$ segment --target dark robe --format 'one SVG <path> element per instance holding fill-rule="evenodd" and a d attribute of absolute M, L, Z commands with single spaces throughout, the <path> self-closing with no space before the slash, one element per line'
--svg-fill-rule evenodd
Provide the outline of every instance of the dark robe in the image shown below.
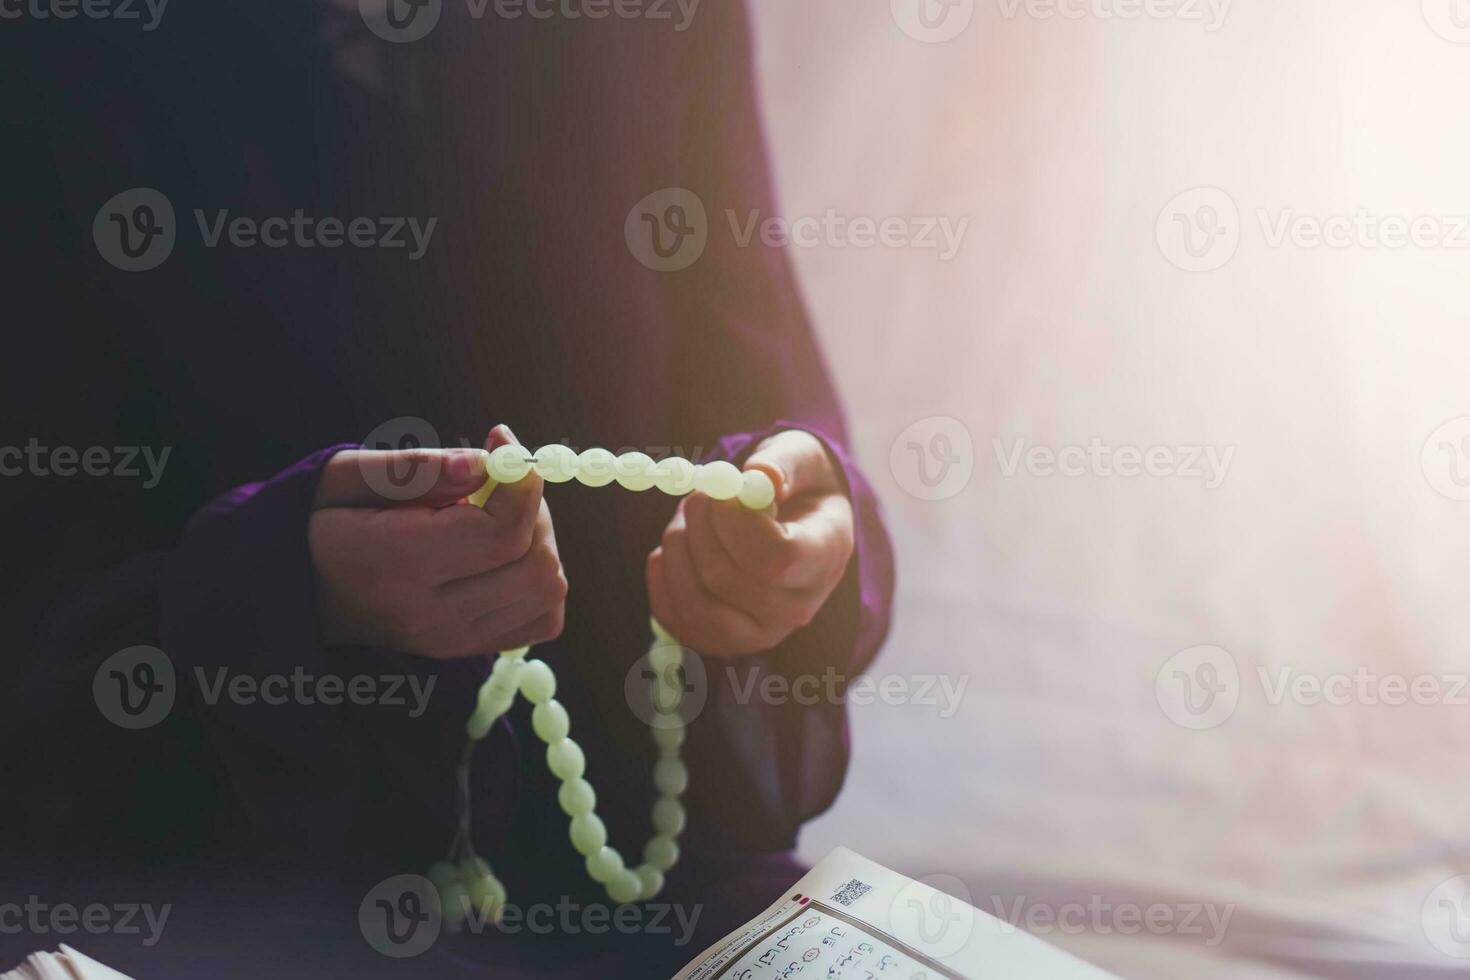
<path fill-rule="evenodd" d="M 141 477 L 27 473 L 5 484 L 9 684 L 4 693 L 4 839 L 13 892 L 173 894 L 171 931 L 152 950 L 109 936 L 102 949 L 143 977 L 189 975 L 192 949 L 227 949 L 205 973 L 252 975 L 316 975 L 367 950 L 360 937 L 293 946 L 309 894 L 350 923 L 357 909 L 336 899 L 444 856 L 454 828 L 454 766 L 488 657 L 440 664 L 389 651 L 320 645 L 305 530 L 316 477 L 323 460 L 398 416 L 429 422 L 442 445 L 476 444 L 501 421 L 531 447 L 553 441 L 739 462 L 766 434 L 796 426 L 818 434 L 842 468 L 854 505 L 858 543 L 845 579 L 814 622 L 768 653 L 710 665 L 709 703 L 689 731 L 689 826 L 666 899 L 701 905 L 700 943 L 774 898 L 800 871 L 789 855 L 800 825 L 832 804 L 849 762 L 843 706 L 745 699 L 747 672 L 854 676 L 870 663 L 887 628 L 893 581 L 890 548 L 869 486 L 850 461 L 844 424 L 784 250 L 740 241 L 731 224 L 775 213 L 743 3 L 705 0 L 685 31 L 675 19 L 509 19 L 446 0 L 436 29 L 418 42 L 391 45 L 368 32 L 355 7 L 282 0 L 230 4 L 175 1 L 152 32 L 117 20 L 9 20 L 4 27 L 7 347 L 5 444 L 107 448 L 116 471 L 128 446 L 170 452 L 156 487 Z M 651 830 L 653 743 L 624 697 L 624 674 L 649 643 L 643 563 L 676 505 L 668 496 L 570 484 L 546 489 L 571 590 L 564 636 L 535 651 L 555 667 L 612 842 L 634 863 Z M 478 747 L 472 788 L 475 841 L 519 902 L 600 901 L 571 845 L 524 703 Z M 624 975 L 658 975 L 697 952 L 656 937 L 482 937 L 445 940 L 412 964 L 443 977 L 464 961 L 619 975 L 599 957 L 656 957 Z M 206 697 L 222 668 L 228 675 L 410 675 L 437 685 L 421 718 L 391 705 L 243 704 Z M 233 217 L 438 218 L 423 256 L 405 248 L 208 245 L 221 208 Z M 177 704 L 161 724 L 132 732 L 108 722 L 93 699 L 93 675 L 116 650 L 146 643 L 165 651 L 178 676 Z M 662 273 L 638 263 L 625 238 L 625 220 L 639 199 L 670 186 L 692 190 L 707 208 L 708 247 L 690 268 Z M 104 201 L 137 186 L 158 189 L 175 209 L 176 244 L 157 269 L 121 272 L 98 253 L 92 223 Z M 90 938 L 0 935 L 6 953 Z"/>

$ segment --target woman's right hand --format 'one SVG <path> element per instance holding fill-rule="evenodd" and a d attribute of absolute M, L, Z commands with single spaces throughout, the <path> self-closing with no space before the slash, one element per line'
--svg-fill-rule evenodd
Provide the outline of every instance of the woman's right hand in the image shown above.
<path fill-rule="evenodd" d="M 459 502 L 484 484 L 486 451 L 517 440 L 503 424 L 490 432 L 484 451 L 468 449 L 354 450 L 338 453 L 324 465 L 308 525 L 308 541 L 316 579 L 316 603 L 321 637 L 326 643 L 378 646 L 442 660 L 488 654 L 550 640 L 561 633 L 567 587 L 539 477 L 533 472 L 516 484 L 498 486 L 483 509 Z M 421 495 L 406 501 L 389 500 L 380 490 L 393 485 L 387 477 L 417 467 L 435 470 L 433 484 Z"/>

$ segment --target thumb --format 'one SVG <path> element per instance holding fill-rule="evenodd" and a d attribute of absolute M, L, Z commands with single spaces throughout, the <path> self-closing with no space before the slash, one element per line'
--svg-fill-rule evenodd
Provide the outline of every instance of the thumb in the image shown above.
<path fill-rule="evenodd" d="M 744 463 L 744 470 L 759 469 L 770 477 L 775 487 L 777 503 L 782 503 L 794 497 L 812 493 L 831 492 L 839 487 L 826 447 L 813 434 L 795 429 L 780 432 L 763 441 Z"/>
<path fill-rule="evenodd" d="M 324 465 L 317 485 L 313 508 L 340 507 L 380 508 L 406 505 L 436 507 L 448 505 L 471 493 L 485 482 L 487 452 L 483 450 L 414 448 L 388 451 L 348 450 L 337 453 Z"/>
<path fill-rule="evenodd" d="M 483 504 L 485 512 L 508 531 L 518 531 L 528 533 L 538 516 L 543 494 L 544 481 L 533 469 L 516 483 L 490 485 L 491 492 Z M 485 442 L 486 454 L 504 445 L 522 445 L 507 425 L 499 424 L 491 430 Z M 532 452 L 527 448 L 525 456 L 530 457 Z"/>

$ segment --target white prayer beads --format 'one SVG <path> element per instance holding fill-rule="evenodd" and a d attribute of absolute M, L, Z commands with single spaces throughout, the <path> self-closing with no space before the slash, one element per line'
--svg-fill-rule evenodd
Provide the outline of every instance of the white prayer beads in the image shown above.
<path fill-rule="evenodd" d="M 630 869 L 619 851 L 607 844 L 607 828 L 596 813 L 597 794 L 586 776 L 586 756 L 570 736 L 570 717 L 556 698 L 557 677 L 545 661 L 526 659 L 530 647 L 502 652 L 479 691 L 475 710 L 465 726 L 471 744 L 483 739 L 512 706 L 518 693 L 533 705 L 532 730 L 545 745 L 548 769 L 561 781 L 557 803 L 570 819 L 568 834 L 573 848 L 585 858 L 586 872 L 616 904 L 651 899 L 662 890 L 666 874 L 681 856 L 677 840 L 687 821 L 680 798 L 688 787 L 689 771 L 679 755 L 686 736 L 683 725 L 652 728 L 658 756 L 653 775 L 659 796 L 651 811 L 655 832 L 643 849 L 643 863 Z M 591 488 L 614 483 L 636 493 L 655 488 L 676 498 L 698 490 L 717 500 L 737 500 L 748 509 L 772 513 L 776 495 L 775 483 L 761 470 L 744 471 L 725 461 L 698 464 L 675 456 L 656 461 L 640 451 L 616 455 L 598 447 L 578 453 L 560 444 L 545 445 L 531 455 L 523 445 L 498 446 L 486 459 L 487 483 L 466 499 L 475 506 L 484 506 L 497 484 L 518 482 L 533 472 L 548 482 L 563 483 L 574 479 Z M 454 850 L 458 863 L 438 862 L 428 873 L 439 894 L 446 927 L 456 931 L 470 915 L 497 922 L 507 902 L 505 887 L 469 846 L 468 769 L 471 753 L 467 750 L 461 764 L 461 820 Z M 681 646 L 657 620 L 650 620 L 653 637 L 648 659 L 655 676 L 653 693 L 662 712 L 676 712 L 683 694 Z"/>
<path fill-rule="evenodd" d="M 683 496 L 697 490 L 719 500 L 737 499 L 750 510 L 765 511 L 774 503 L 776 492 L 772 479 L 757 468 L 743 472 L 726 460 L 699 464 L 675 456 L 656 461 L 643 452 L 631 451 L 617 456 L 605 449 L 591 448 L 578 454 L 563 444 L 549 444 L 531 453 L 520 444 L 506 444 L 490 452 L 486 461 L 487 483 L 468 498 L 471 503 L 483 507 L 496 485 L 519 482 L 533 471 L 549 482 L 562 483 L 575 479 L 588 487 L 603 487 L 615 481 L 626 489 L 640 493 L 653 487 L 670 496 Z"/>

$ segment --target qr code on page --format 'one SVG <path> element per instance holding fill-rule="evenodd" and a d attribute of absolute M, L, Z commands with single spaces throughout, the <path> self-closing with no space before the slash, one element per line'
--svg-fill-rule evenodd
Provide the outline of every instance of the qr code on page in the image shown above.
<path fill-rule="evenodd" d="M 833 901 L 847 907 L 871 890 L 871 886 L 856 879 L 852 879 L 840 888 L 833 896 Z"/>

